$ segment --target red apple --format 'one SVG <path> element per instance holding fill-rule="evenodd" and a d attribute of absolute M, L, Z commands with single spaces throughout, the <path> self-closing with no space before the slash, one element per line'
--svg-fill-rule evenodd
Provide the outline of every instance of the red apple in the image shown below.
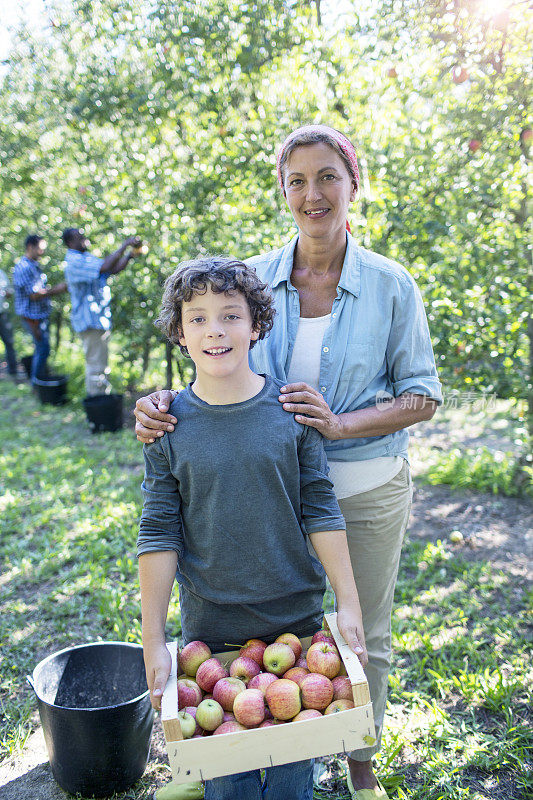
<path fill-rule="evenodd" d="M 295 665 L 296 658 L 292 649 L 289 645 L 280 642 L 276 642 L 267 646 L 263 655 L 263 661 L 264 667 L 267 671 L 279 676 Z"/>
<path fill-rule="evenodd" d="M 238 694 L 246 689 L 246 686 L 244 682 L 238 678 L 235 677 L 221 678 L 215 685 L 213 689 L 213 699 L 219 703 L 226 712 L 232 712 L 234 700 Z"/>
<path fill-rule="evenodd" d="M 214 731 L 218 726 L 222 724 L 224 711 L 218 702 L 212 699 L 204 700 L 197 706 L 196 721 L 198 725 L 205 730 L 210 731 Z"/>
<path fill-rule="evenodd" d="M 179 663 L 181 668 L 186 675 L 191 677 L 195 677 L 197 670 L 201 664 L 211 657 L 211 650 L 206 644 L 198 640 L 194 640 L 187 644 L 179 653 Z"/>
<path fill-rule="evenodd" d="M 264 695 L 268 686 L 275 681 L 279 679 L 276 675 L 268 672 L 260 672 L 249 681 L 248 688 L 258 689 L 262 691 L 263 695 Z"/>
<path fill-rule="evenodd" d="M 520 142 L 524 147 L 529 148 L 533 140 L 533 130 L 530 128 L 523 128 L 520 134 Z"/>
<path fill-rule="evenodd" d="M 297 714 L 292 721 L 294 722 L 307 720 L 308 719 L 318 718 L 324 715 L 318 710 L 314 709 L 305 709 Z"/>
<path fill-rule="evenodd" d="M 326 642 L 336 647 L 334 639 L 331 634 L 327 633 L 326 631 L 321 629 L 314 634 L 311 641 L 311 645 L 312 645 L 318 642 Z"/>
<path fill-rule="evenodd" d="M 178 709 L 180 710 L 188 706 L 198 706 L 202 699 L 202 691 L 196 682 L 191 679 L 186 678 L 177 681 L 178 693 Z"/>
<path fill-rule="evenodd" d="M 239 656 L 231 663 L 229 671 L 231 676 L 239 679 L 246 684 L 261 671 L 260 665 L 252 658 L 245 656 Z"/>
<path fill-rule="evenodd" d="M 469 75 L 468 71 L 463 67 L 455 67 L 452 72 L 452 78 L 454 83 L 458 85 L 464 83 L 468 79 Z"/>
<path fill-rule="evenodd" d="M 217 735 L 229 733 L 240 732 L 248 730 L 246 727 L 235 720 L 231 721 L 224 722 L 214 730 L 213 735 Z"/>
<path fill-rule="evenodd" d="M 283 678 L 294 681 L 300 686 L 303 678 L 310 673 L 309 669 L 295 666 L 290 669 L 285 673 L 283 674 Z"/>
<path fill-rule="evenodd" d="M 209 658 L 200 664 L 196 673 L 196 681 L 202 690 L 210 693 L 218 680 L 225 677 L 228 677 L 228 673 L 219 660 L 215 658 Z"/>
<path fill-rule="evenodd" d="M 226 712 L 225 710 L 223 717 L 223 722 L 234 721 L 235 719 L 234 714 L 230 712 Z"/>
<path fill-rule="evenodd" d="M 333 700 L 345 699 L 348 700 L 353 700 L 353 693 L 350 679 L 344 676 L 339 675 L 332 680 L 332 684 L 334 689 Z"/>
<path fill-rule="evenodd" d="M 343 699 L 338 699 L 330 703 L 326 708 L 324 712 L 325 715 L 329 715 L 335 713 L 337 713 L 354 708 L 354 704 L 353 700 Z"/>
<path fill-rule="evenodd" d="M 311 673 L 302 680 L 301 687 L 302 704 L 305 709 L 312 709 L 323 710 L 332 702 L 333 694 L 333 686 L 330 680 L 325 675 L 316 673 Z"/>
<path fill-rule="evenodd" d="M 257 639 L 248 639 L 239 651 L 239 655 L 251 658 L 257 662 L 262 668 L 263 662 L 263 653 L 267 646 L 264 641 Z"/>
<path fill-rule="evenodd" d="M 302 654 L 296 661 L 294 666 L 297 667 L 301 667 L 307 669 L 306 653 L 302 653 Z"/>
<path fill-rule="evenodd" d="M 295 634 L 289 633 L 284 633 L 277 637 L 276 642 L 281 642 L 286 644 L 290 646 L 293 651 L 295 655 L 295 659 L 299 658 L 302 652 L 302 645 L 300 640 Z"/>
<path fill-rule="evenodd" d="M 265 713 L 265 701 L 262 692 L 258 689 L 246 689 L 237 695 L 234 702 L 233 710 L 236 720 L 247 727 L 251 727 L 259 725 L 264 719 Z"/>
<path fill-rule="evenodd" d="M 470 140 L 468 144 L 469 150 L 473 153 L 477 152 L 481 147 L 482 143 L 479 139 L 474 138 Z"/>
<path fill-rule="evenodd" d="M 387 69 L 387 77 L 392 78 L 392 79 L 396 78 L 398 74 L 396 68 L 394 67 L 389 67 L 391 68 Z"/>
<path fill-rule="evenodd" d="M 322 674 L 331 679 L 337 676 L 341 667 L 341 660 L 337 649 L 326 642 L 318 642 L 309 648 L 307 655 L 307 665 L 310 672 Z"/>
<path fill-rule="evenodd" d="M 282 678 L 272 684 L 266 689 L 265 698 L 271 712 L 275 718 L 282 720 L 288 720 L 293 718 L 301 709 L 300 688 L 296 682 Z"/>
<path fill-rule="evenodd" d="M 187 713 L 191 715 L 195 720 L 196 716 L 197 707 L 188 706 L 190 707 L 185 707 L 183 710 Z M 203 731 L 200 726 L 196 723 L 196 727 L 194 732 L 194 735 L 203 735 Z"/>
<path fill-rule="evenodd" d="M 182 733 L 184 739 L 192 738 L 195 733 L 196 723 L 194 717 L 185 711 L 182 710 L 178 712 L 178 717 Z"/>

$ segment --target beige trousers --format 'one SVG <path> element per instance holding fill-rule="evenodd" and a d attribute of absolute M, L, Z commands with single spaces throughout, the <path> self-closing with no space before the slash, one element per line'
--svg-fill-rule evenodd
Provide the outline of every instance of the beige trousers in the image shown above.
<path fill-rule="evenodd" d="M 347 540 L 360 600 L 369 659 L 366 671 L 373 707 L 377 740 L 374 746 L 351 752 L 350 757 L 358 761 L 367 761 L 379 750 L 386 702 L 391 653 L 391 617 L 394 593 L 403 539 L 409 518 L 412 496 L 412 484 L 408 465 L 406 461 L 397 475 L 385 485 L 370 491 L 339 500 L 339 504 L 346 521 Z"/>
<path fill-rule="evenodd" d="M 108 365 L 108 347 L 109 331 L 97 329 L 88 329 L 79 333 L 84 351 L 86 365 L 85 370 L 85 382 L 87 395 L 90 396 L 101 394 L 108 394 L 111 390 L 111 386 L 107 378 L 109 370 Z"/>

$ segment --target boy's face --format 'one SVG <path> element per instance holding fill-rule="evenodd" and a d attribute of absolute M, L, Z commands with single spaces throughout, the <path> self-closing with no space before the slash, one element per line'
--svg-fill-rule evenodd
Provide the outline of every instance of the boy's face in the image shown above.
<path fill-rule="evenodd" d="M 199 374 L 203 373 L 213 377 L 228 377 L 244 368 L 248 368 L 248 357 L 250 341 L 258 338 L 258 331 L 253 330 L 250 311 L 245 297 L 239 292 L 229 293 L 214 293 L 209 285 L 205 294 L 194 294 L 189 302 L 182 302 L 182 334 L 179 339 L 181 345 L 186 346 Z"/>

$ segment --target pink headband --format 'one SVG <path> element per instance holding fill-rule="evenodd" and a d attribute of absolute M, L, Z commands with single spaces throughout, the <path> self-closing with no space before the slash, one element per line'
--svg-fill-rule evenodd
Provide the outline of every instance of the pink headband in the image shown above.
<path fill-rule="evenodd" d="M 346 136 L 340 132 L 328 126 L 322 125 L 307 125 L 297 129 L 289 134 L 283 143 L 279 151 L 277 159 L 277 174 L 279 183 L 284 194 L 285 193 L 280 166 L 281 160 L 285 151 L 294 138 L 307 133 L 320 133 L 324 134 L 335 141 L 347 158 L 352 169 L 357 189 L 359 185 L 359 173 L 356 152 L 352 144 Z"/>

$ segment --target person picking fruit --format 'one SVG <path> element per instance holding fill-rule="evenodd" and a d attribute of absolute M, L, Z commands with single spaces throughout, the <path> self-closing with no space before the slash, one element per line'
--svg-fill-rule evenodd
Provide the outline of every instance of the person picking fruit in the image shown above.
<path fill-rule="evenodd" d="M 196 366 L 196 380 L 177 395 L 170 409 L 181 421 L 172 433 L 145 446 L 144 502 L 138 540 L 142 617 L 142 633 L 146 673 L 153 706 L 158 707 L 172 664 L 165 642 L 165 623 L 175 578 L 179 585 L 182 633 L 185 643 L 200 640 L 213 651 L 226 650 L 226 644 L 256 637 L 270 644 L 288 629 L 299 638 L 313 634 L 321 625 L 326 573 L 336 594 L 338 627 L 345 640 L 366 666 L 367 658 L 359 600 L 349 558 L 344 522 L 330 481 L 321 435 L 311 427 L 300 426 L 293 416 L 285 413 L 278 401 L 282 382 L 249 368 L 249 350 L 272 329 L 274 313 L 272 295 L 253 268 L 231 258 L 207 257 L 184 263 L 166 280 L 159 322 L 169 339 L 189 354 Z M 205 800 L 250 800 L 264 797 L 279 800 L 312 800 L 312 760 L 268 768 L 263 786 L 259 770 L 205 781 Z M 167 786 L 158 797 L 181 798 L 181 788 Z M 310 555 L 308 538 L 318 557 Z"/>
<path fill-rule="evenodd" d="M 277 312 L 271 336 L 259 342 L 251 354 L 251 363 L 256 372 L 266 372 L 282 382 L 279 404 L 303 426 L 312 427 L 323 434 L 331 479 L 346 523 L 349 552 L 361 602 L 369 660 L 366 672 L 374 711 L 376 743 L 348 754 L 349 787 L 353 800 L 385 799 L 387 795 L 374 774 L 372 760 L 381 743 L 391 657 L 391 613 L 402 544 L 410 512 L 412 489 L 408 460 L 408 426 L 432 418 L 442 398 L 425 312 L 415 280 L 403 266 L 358 244 L 347 223 L 350 204 L 356 199 L 360 182 L 356 149 L 344 134 L 326 125 L 306 125 L 290 133 L 278 151 L 277 180 L 297 226 L 297 235 L 284 246 L 253 257 L 249 262 L 272 288 Z M 182 424 L 178 416 L 166 413 L 176 393 L 164 390 L 139 399 L 135 408 L 137 438 L 146 443 Z"/>

